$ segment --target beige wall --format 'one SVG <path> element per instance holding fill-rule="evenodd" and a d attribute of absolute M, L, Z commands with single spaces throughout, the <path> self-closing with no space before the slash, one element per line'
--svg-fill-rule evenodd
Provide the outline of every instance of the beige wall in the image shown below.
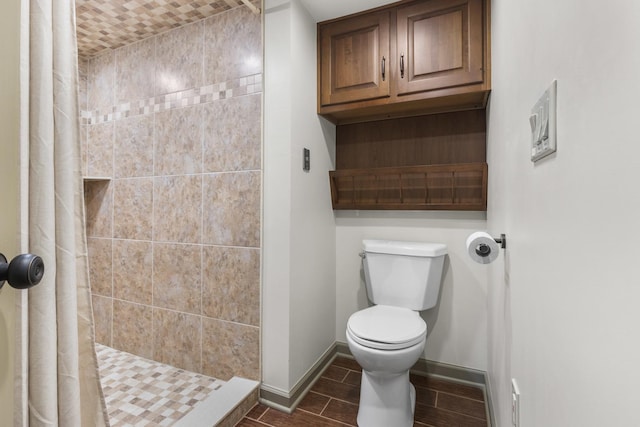
<path fill-rule="evenodd" d="M 91 280 L 98 341 L 132 353 L 225 380 L 235 375 L 259 380 L 261 213 L 262 26 L 260 17 L 242 7 L 96 57 L 83 64 L 87 96 L 83 96 L 85 165 L 87 176 L 107 176 L 113 179 L 85 184 Z"/>
<path fill-rule="evenodd" d="M 19 246 L 18 235 L 19 223 L 18 219 L 19 199 L 19 110 L 20 106 L 19 91 L 19 38 L 20 4 L 18 0 L 2 2 L 0 9 L 0 32 L 2 63 L 0 71 L 0 182 L 2 187 L 1 194 L 2 199 L 0 213 L 0 251 L 9 259 L 18 254 Z M 16 291 L 6 283 L 0 292 L 0 425 L 11 425 L 13 410 L 13 393 L 15 334 L 14 307 Z"/>

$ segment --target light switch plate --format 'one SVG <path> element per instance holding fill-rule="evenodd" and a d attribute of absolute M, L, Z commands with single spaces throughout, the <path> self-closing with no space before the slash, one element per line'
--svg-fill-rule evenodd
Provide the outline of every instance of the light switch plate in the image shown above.
<path fill-rule="evenodd" d="M 303 171 L 308 172 L 310 171 L 310 150 L 306 148 L 303 148 Z"/>
<path fill-rule="evenodd" d="M 531 161 L 534 162 L 556 151 L 557 147 L 556 135 L 557 111 L 556 105 L 557 95 L 557 80 L 554 80 L 542 96 L 536 103 L 532 109 L 529 119 L 531 130 Z"/>

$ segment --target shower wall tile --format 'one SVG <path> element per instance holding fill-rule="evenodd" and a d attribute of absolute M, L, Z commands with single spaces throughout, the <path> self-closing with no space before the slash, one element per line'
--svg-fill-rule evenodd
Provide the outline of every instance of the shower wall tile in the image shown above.
<path fill-rule="evenodd" d="M 116 104 L 134 101 L 143 100 L 148 98 L 154 96 L 155 84 L 155 38 L 149 38 L 116 50 Z"/>
<path fill-rule="evenodd" d="M 227 379 L 237 375 L 259 380 L 260 290 L 260 255 L 262 71 L 261 18 L 240 7 L 208 20 L 189 25 L 95 57 L 80 66 L 81 139 L 84 175 L 112 177 L 110 181 L 85 182 L 86 219 L 97 339 L 100 343 L 182 368 Z"/>
<path fill-rule="evenodd" d="M 225 13 L 204 20 L 205 72 L 206 79 L 205 84 L 218 83 L 253 74 L 262 72 L 262 38 L 261 17 L 254 14 L 246 8 L 237 8 Z"/>
<path fill-rule="evenodd" d="M 124 301 L 114 300 L 113 311 L 113 347 L 117 349 L 148 358 L 153 358 L 153 309 L 149 306 L 129 303 Z"/>
<path fill-rule="evenodd" d="M 173 176 L 154 178 L 154 241 L 186 243 L 200 243 L 202 216 L 202 178 L 199 174 L 194 176 Z"/>
<path fill-rule="evenodd" d="M 203 39 L 202 35 L 203 27 L 202 21 L 159 35 L 156 42 L 157 63 L 156 68 L 156 87 L 155 94 L 160 95 L 202 86 L 203 80 Z"/>
<path fill-rule="evenodd" d="M 202 271 L 201 265 L 202 253 L 201 245 L 165 244 L 155 243 L 153 250 L 153 284 L 154 306 L 201 315 L 202 295 L 201 277 Z"/>
<path fill-rule="evenodd" d="M 84 124 L 80 126 L 79 139 L 80 139 L 81 157 L 81 172 L 83 176 L 88 176 L 88 137 L 87 135 L 89 126 Z"/>
<path fill-rule="evenodd" d="M 115 104 L 115 55 L 113 51 L 108 51 L 89 60 L 88 73 L 88 94 L 87 101 L 89 111 L 110 112 Z"/>
<path fill-rule="evenodd" d="M 88 97 L 88 71 L 89 65 L 87 60 L 79 58 L 78 61 L 78 74 L 79 78 L 78 83 L 78 102 L 80 110 L 80 124 L 79 133 L 81 156 L 81 172 L 83 176 L 87 176 L 88 172 L 87 170 L 88 140 L 87 134 L 88 132 L 87 119 L 83 117 L 87 115 L 82 113 L 88 110 L 87 95 Z"/>
<path fill-rule="evenodd" d="M 112 252 L 112 239 L 87 238 L 87 242 L 89 259 L 89 269 L 91 290 L 92 294 L 97 295 L 110 297 L 113 295 Z"/>
<path fill-rule="evenodd" d="M 234 375 L 259 381 L 260 377 L 259 354 L 259 328 L 204 317 L 203 322 L 203 349 L 202 354 L 203 374 L 227 381 Z"/>
<path fill-rule="evenodd" d="M 255 170 L 261 169 L 261 94 L 244 96 L 216 101 L 205 105 L 204 172 Z"/>
<path fill-rule="evenodd" d="M 153 178 L 133 178 L 131 179 L 114 180 L 114 238 L 121 238 L 141 240 L 151 240 L 152 236 L 152 220 L 153 198 Z"/>
<path fill-rule="evenodd" d="M 204 219 L 203 240 L 204 244 L 255 247 L 260 247 L 260 197 L 261 191 L 260 172 L 252 172 L 224 173 L 204 175 L 204 211 L 208 213 Z"/>
<path fill-rule="evenodd" d="M 100 237 L 111 238 L 113 228 L 112 224 L 113 214 L 113 187 L 111 181 L 93 181 L 84 183 L 85 203 L 85 218 L 87 233 L 87 237 Z"/>
<path fill-rule="evenodd" d="M 152 243 L 143 241 L 125 240 L 113 239 L 113 296 L 118 299 L 141 304 L 151 305 L 153 301 L 152 296 L 152 282 L 153 260 Z"/>
<path fill-rule="evenodd" d="M 92 295 L 92 304 L 95 327 L 96 342 L 106 345 L 111 346 L 112 342 L 111 338 L 112 334 L 113 304 L 113 299 L 111 298 Z"/>
<path fill-rule="evenodd" d="M 87 98 L 88 92 L 88 81 L 89 65 L 87 60 L 80 58 L 78 60 L 78 73 L 79 79 L 78 84 L 79 86 L 78 91 L 78 95 L 79 107 L 82 112 L 88 110 Z"/>
<path fill-rule="evenodd" d="M 154 128 L 154 119 L 153 115 L 140 115 L 120 120 L 115 122 L 114 160 L 114 173 L 116 178 L 140 177 L 153 175 L 153 150 Z"/>
<path fill-rule="evenodd" d="M 99 124 L 89 126 L 88 133 L 88 145 L 87 168 L 87 173 L 89 176 L 108 177 L 113 177 L 113 152 L 114 124 L 111 122 Z"/>
<path fill-rule="evenodd" d="M 204 274 L 205 279 L 203 285 L 203 314 L 208 317 L 231 321 L 259 327 L 260 313 L 260 249 L 219 247 L 205 246 L 203 254 Z"/>
<path fill-rule="evenodd" d="M 153 320 L 154 342 L 163 344 L 154 346 L 154 360 L 177 367 L 195 372 L 201 372 L 201 363 L 202 317 L 178 312 L 154 308 L 153 313 Z"/>
<path fill-rule="evenodd" d="M 192 106 L 184 108 L 167 110 L 156 114 L 155 120 L 156 126 L 156 142 L 154 147 L 155 157 L 155 175 L 180 175 L 198 173 L 202 171 L 202 106 Z"/>

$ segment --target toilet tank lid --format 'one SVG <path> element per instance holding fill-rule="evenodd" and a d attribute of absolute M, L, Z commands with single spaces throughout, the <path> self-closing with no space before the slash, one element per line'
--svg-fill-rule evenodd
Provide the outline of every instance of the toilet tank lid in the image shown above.
<path fill-rule="evenodd" d="M 376 253 L 381 253 L 399 255 L 433 257 L 442 256 L 447 254 L 447 248 L 446 244 L 436 243 L 414 242 L 383 240 L 363 240 L 363 248 L 365 252 Z"/>

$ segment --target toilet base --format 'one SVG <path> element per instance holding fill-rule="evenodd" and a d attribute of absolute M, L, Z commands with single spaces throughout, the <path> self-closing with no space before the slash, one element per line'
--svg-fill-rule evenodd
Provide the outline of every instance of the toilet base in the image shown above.
<path fill-rule="evenodd" d="M 363 370 L 360 393 L 360 400 L 357 421 L 359 427 L 412 427 L 414 423 L 414 415 L 416 395 L 415 388 L 409 381 L 409 370 L 402 373 L 368 372 Z"/>

